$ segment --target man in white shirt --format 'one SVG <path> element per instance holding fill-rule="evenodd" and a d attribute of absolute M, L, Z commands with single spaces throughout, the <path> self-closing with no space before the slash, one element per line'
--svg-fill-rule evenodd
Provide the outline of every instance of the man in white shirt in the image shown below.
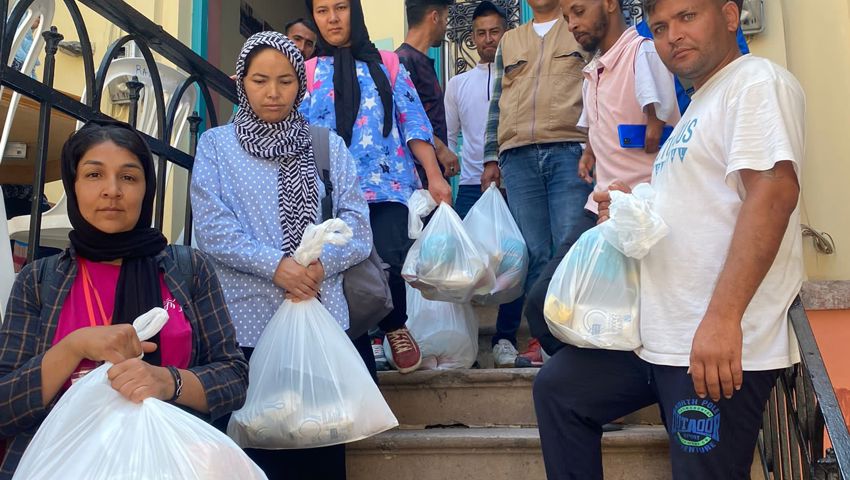
<path fill-rule="evenodd" d="M 496 74 L 493 63 L 499 43 L 508 26 L 505 10 L 486 0 L 477 6 L 472 15 L 472 40 L 479 56 L 479 63 L 472 69 L 449 79 L 445 94 L 445 105 L 449 150 L 457 151 L 458 135 L 462 133 L 462 160 L 459 189 L 455 203 L 455 210 L 463 218 L 488 186 L 482 183 L 484 148 L 484 141 L 488 110 Z M 500 306 L 495 334 L 491 340 L 495 367 L 514 367 L 518 353 L 516 349 L 516 327 L 522 314 L 523 298 Z"/>
<path fill-rule="evenodd" d="M 549 478 L 601 478 L 601 424 L 658 401 L 667 427 L 674 478 L 703 479 L 748 478 L 766 400 L 780 371 L 799 361 L 799 351 L 786 314 L 802 284 L 803 272 L 799 209 L 800 176 L 804 152 L 805 95 L 791 73 L 763 58 L 740 54 L 736 41 L 741 2 L 721 0 L 645 0 L 645 9 L 658 53 L 671 72 L 694 83 L 696 90 L 691 105 L 654 161 L 652 182 L 657 192 L 655 207 L 670 228 L 670 234 L 655 246 L 641 264 L 641 347 L 635 353 L 565 347 L 543 367 L 534 384 L 534 399 Z M 595 193 L 601 219 L 607 218 L 610 195 L 606 192 Z M 621 182 L 609 188 L 628 190 Z"/>

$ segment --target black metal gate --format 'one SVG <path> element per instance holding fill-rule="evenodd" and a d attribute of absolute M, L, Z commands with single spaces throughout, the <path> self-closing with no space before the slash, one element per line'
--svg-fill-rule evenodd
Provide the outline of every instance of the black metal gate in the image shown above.
<path fill-rule="evenodd" d="M 47 148 L 50 137 L 50 115 L 54 108 L 82 121 L 106 117 L 100 107 L 107 74 L 113 59 L 117 58 L 121 49 L 130 42 L 134 42 L 143 57 L 152 81 L 153 92 L 144 92 L 148 97 L 153 96 L 156 106 L 157 131 L 155 136 L 145 135 L 153 153 L 159 158 L 155 218 L 155 227 L 161 229 L 163 225 L 166 161 L 191 171 L 199 124 L 205 121 L 208 126 L 217 126 L 219 121 L 212 95 L 216 93 L 233 103 L 237 102 L 234 82 L 225 74 L 207 62 L 156 24 L 121 0 L 62 0 L 73 21 L 81 46 L 85 78 L 86 100 L 79 101 L 53 88 L 56 50 L 62 34 L 53 27 L 43 33 L 47 46 L 43 80 L 40 82 L 8 66 L 16 28 L 34 0 L 20 0 L 8 16 L 10 0 L 0 0 L 0 11 L 4 15 L 0 22 L 0 84 L 34 100 L 41 104 L 38 128 L 37 156 L 33 181 L 34 199 L 41 198 L 44 188 Z M 96 71 L 94 66 L 93 52 L 86 25 L 78 5 L 83 4 L 128 34 L 111 44 Z M 170 145 L 172 134 L 179 126 L 174 125 L 176 111 L 185 92 L 196 84 L 208 112 L 207 119 L 200 119 L 196 113 L 186 120 L 190 125 L 190 154 Z M 166 106 L 160 74 L 152 52 L 156 52 L 189 75 Z M 31 262 L 39 244 L 41 215 L 38 201 L 34 201 L 31 216 L 27 262 Z M 127 86 L 130 93 L 130 123 L 135 124 L 141 83 L 130 81 Z M 191 211 L 187 201 L 186 222 L 184 229 L 184 243 L 190 243 Z"/>

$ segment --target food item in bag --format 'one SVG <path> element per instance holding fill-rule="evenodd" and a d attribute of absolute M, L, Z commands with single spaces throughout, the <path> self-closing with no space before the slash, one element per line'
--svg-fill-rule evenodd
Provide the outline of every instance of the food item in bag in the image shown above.
<path fill-rule="evenodd" d="M 233 413 L 232 420 L 243 426 L 244 430 L 240 431 L 240 435 L 244 435 L 248 441 L 254 444 L 262 444 L 284 435 L 282 428 L 289 423 L 289 418 L 294 414 L 302 409 L 303 402 L 301 395 L 293 391 L 287 389 L 269 396 L 270 401 L 254 408 L 243 408 Z"/>
<path fill-rule="evenodd" d="M 497 277 L 501 276 L 509 272 L 522 269 L 525 262 L 525 244 L 523 240 L 511 237 L 504 237 L 501 242 L 501 249 L 502 255 L 499 261 L 496 273 Z"/>
<path fill-rule="evenodd" d="M 302 417 L 301 423 L 293 431 L 293 440 L 305 445 L 318 445 L 335 444 L 350 438 L 354 427 L 353 422 L 346 414 L 346 408 L 333 405 L 328 405 L 319 409 L 305 413 Z"/>
<path fill-rule="evenodd" d="M 417 270 L 424 272 L 428 272 L 440 267 L 442 265 L 448 264 L 454 260 L 457 251 L 458 245 L 457 239 L 449 234 L 436 233 L 422 238 L 421 250 L 419 257 Z"/>

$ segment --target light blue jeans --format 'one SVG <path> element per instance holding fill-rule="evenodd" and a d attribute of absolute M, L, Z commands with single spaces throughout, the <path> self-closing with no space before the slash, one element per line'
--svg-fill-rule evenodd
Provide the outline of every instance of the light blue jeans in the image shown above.
<path fill-rule="evenodd" d="M 578 177 L 578 163 L 582 153 L 581 145 L 572 141 L 546 144 L 535 144 L 507 150 L 500 155 L 500 164 L 503 182 L 507 192 L 509 207 L 525 239 L 529 253 L 529 267 L 525 290 L 530 290 L 558 247 L 564 242 L 569 234 L 585 218 L 584 207 L 593 187 Z"/>

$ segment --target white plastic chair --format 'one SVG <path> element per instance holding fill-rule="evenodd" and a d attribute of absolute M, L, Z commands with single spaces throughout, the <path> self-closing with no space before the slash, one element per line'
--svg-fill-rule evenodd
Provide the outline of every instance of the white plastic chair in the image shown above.
<path fill-rule="evenodd" d="M 157 131 L 156 104 L 153 94 L 153 87 L 144 59 L 131 57 L 115 59 L 109 69 L 105 83 L 104 95 L 110 90 L 110 86 L 123 89 L 126 82 L 136 75 L 145 86 L 139 99 L 137 119 L 137 129 L 154 137 Z M 41 246 L 63 249 L 69 245 L 68 234 L 72 229 L 67 213 L 67 201 L 64 193 L 56 205 L 42 215 Z M 175 129 L 171 139 L 172 146 L 188 131 L 188 124 L 186 120 L 195 107 L 197 92 L 193 87 L 186 91 L 181 100 L 175 116 Z M 189 76 L 169 66 L 157 63 L 162 82 L 166 108 L 179 87 Z M 13 240 L 27 241 L 30 222 L 30 215 L 12 218 L 9 222 L 9 235 Z M 167 163 L 166 179 L 170 180 L 172 165 Z M 77 129 L 82 128 L 83 122 L 77 122 Z M 84 90 L 81 101 L 85 102 L 86 94 Z"/>
<path fill-rule="evenodd" d="M 9 59 L 10 67 L 14 61 L 15 54 L 19 49 L 35 18 L 40 18 L 39 28 L 33 32 L 33 42 L 20 70 L 26 73 L 32 71 L 40 53 L 44 48 L 45 42 L 41 33 L 48 29 L 53 20 L 55 8 L 55 0 L 35 0 L 28 9 L 16 31 Z M 0 152 L 4 152 L 8 141 L 16 111 L 22 94 L 13 91 L 10 102 L 0 141 Z M 15 6 L 10 6 L 10 13 Z M 2 96 L 2 88 L 0 88 L 0 96 Z"/>

